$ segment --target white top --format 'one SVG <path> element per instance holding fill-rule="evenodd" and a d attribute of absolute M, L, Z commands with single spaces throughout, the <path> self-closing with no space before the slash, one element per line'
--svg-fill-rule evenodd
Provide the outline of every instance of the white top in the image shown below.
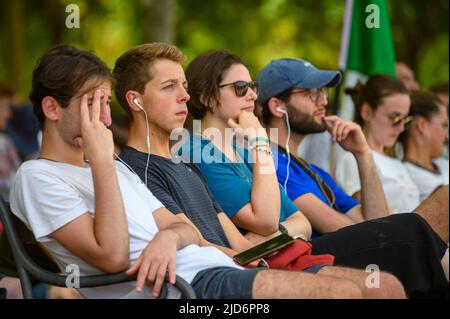
<path fill-rule="evenodd" d="M 420 193 L 420 199 L 423 200 L 427 198 L 436 188 L 442 185 L 449 185 L 449 161 L 442 158 L 440 158 L 433 161 L 436 166 L 438 170 L 435 172 L 426 169 L 416 165 L 410 162 L 403 162 L 409 174 L 419 189 Z"/>
<path fill-rule="evenodd" d="M 322 133 L 311 134 L 305 135 L 300 144 L 297 152 L 298 156 L 304 159 L 309 163 L 313 164 L 319 167 L 328 172 L 330 172 L 330 156 L 331 146 L 333 142 L 330 134 L 326 131 Z"/>
<path fill-rule="evenodd" d="M 418 188 L 411 178 L 406 168 L 400 160 L 372 151 L 374 162 L 383 187 L 386 198 L 391 209 L 396 213 L 413 212 L 420 203 L 420 193 Z M 352 195 L 361 190 L 361 186 L 357 163 L 355 157 L 349 151 L 342 154 L 336 162 L 336 179 L 338 183 L 344 190 L 347 194 Z"/>
<path fill-rule="evenodd" d="M 50 251 L 61 270 L 65 270 L 68 264 L 78 264 L 81 275 L 88 275 L 101 274 L 100 270 L 86 263 L 71 253 L 48 235 L 88 211 L 91 217 L 95 218 L 95 204 L 91 169 L 45 160 L 31 160 L 23 164 L 18 171 L 16 179 L 12 187 L 10 197 L 11 210 L 33 232 L 36 239 Z M 133 264 L 146 246 L 152 239 L 158 231 L 152 212 L 164 206 L 159 202 L 135 174 L 131 173 L 121 162 L 115 162 L 117 175 L 127 217 L 130 243 L 130 260 Z M 190 245 L 177 252 L 176 273 L 190 283 L 197 273 L 204 269 L 213 267 L 224 266 L 239 268 L 230 258 L 214 247 L 200 247 L 196 245 Z M 152 298 L 150 290 L 147 286 L 141 294 L 135 292 L 135 282 L 131 282 L 96 288 L 86 288 L 78 290 L 87 298 Z M 168 291 L 171 298 L 181 296 L 172 286 Z"/>

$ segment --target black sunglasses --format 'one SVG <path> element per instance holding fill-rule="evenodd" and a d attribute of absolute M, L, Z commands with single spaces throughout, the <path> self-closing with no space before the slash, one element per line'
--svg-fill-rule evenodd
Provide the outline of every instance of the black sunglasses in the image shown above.
<path fill-rule="evenodd" d="M 217 86 L 220 88 L 228 86 L 233 86 L 237 97 L 242 97 L 246 95 L 249 87 L 250 88 L 256 93 L 257 93 L 258 89 L 258 85 L 256 81 L 252 81 L 248 82 L 244 81 L 237 81 L 232 83 L 224 84 Z"/>

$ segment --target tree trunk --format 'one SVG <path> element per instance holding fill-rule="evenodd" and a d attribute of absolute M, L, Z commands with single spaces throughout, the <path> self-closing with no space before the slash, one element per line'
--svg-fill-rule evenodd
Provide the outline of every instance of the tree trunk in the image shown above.
<path fill-rule="evenodd" d="M 6 43 L 5 48 L 5 62 L 7 82 L 10 87 L 16 92 L 23 92 L 25 87 L 24 76 L 25 67 L 24 54 L 24 36 L 25 32 L 24 27 L 24 21 L 23 0 L 17 0 L 13 1 L 4 1 L 5 8 L 3 17 Z"/>
<path fill-rule="evenodd" d="M 175 13 L 176 7 L 176 0 L 142 0 L 142 5 L 144 12 L 143 36 L 145 42 L 161 42 L 172 43 L 174 36 Z"/>
<path fill-rule="evenodd" d="M 65 6 L 60 3 L 60 1 L 49 0 L 45 0 L 41 2 L 42 10 L 42 16 L 43 22 L 46 28 L 49 35 L 50 42 L 50 46 L 62 43 L 63 39 L 64 32 L 66 32 L 65 19 L 67 14 L 69 14 L 65 12 Z"/>

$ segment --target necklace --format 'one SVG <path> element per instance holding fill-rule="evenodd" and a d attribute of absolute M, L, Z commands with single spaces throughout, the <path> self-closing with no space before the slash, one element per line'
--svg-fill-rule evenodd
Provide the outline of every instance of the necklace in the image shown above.
<path fill-rule="evenodd" d="M 55 162 L 57 163 L 58 161 L 50 159 L 51 158 L 39 157 L 36 159 L 41 160 L 45 160 Z"/>

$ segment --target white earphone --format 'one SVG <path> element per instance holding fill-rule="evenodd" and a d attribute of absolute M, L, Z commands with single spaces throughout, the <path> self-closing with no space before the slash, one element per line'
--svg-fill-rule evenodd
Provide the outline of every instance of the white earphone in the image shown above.
<path fill-rule="evenodd" d="M 276 107 L 276 111 L 286 114 L 287 114 L 287 111 L 284 109 L 280 107 Z"/>
<path fill-rule="evenodd" d="M 150 136 L 148 118 L 147 114 L 145 110 L 140 103 L 138 99 L 139 98 L 135 98 L 131 101 L 142 110 L 145 116 L 146 124 L 146 135 L 147 153 L 147 157 L 145 171 L 145 184 L 147 187 L 147 172 L 149 163 L 150 155 Z M 132 168 L 128 165 L 117 155 L 116 155 L 119 160 L 123 163 L 137 175 Z"/>
<path fill-rule="evenodd" d="M 141 110 L 145 112 L 145 111 L 141 105 L 140 104 L 139 100 L 136 98 L 134 98 L 133 101 L 133 103 L 141 109 Z"/>
<path fill-rule="evenodd" d="M 286 122 L 287 130 L 286 146 L 286 150 L 288 158 L 288 162 L 286 168 L 286 176 L 284 184 L 284 190 L 287 195 L 287 184 L 289 179 L 290 169 L 291 157 L 289 143 L 291 134 L 291 130 L 289 120 L 289 116 L 287 110 L 286 110 L 281 107 L 277 106 L 276 111 L 284 114 Z"/>

